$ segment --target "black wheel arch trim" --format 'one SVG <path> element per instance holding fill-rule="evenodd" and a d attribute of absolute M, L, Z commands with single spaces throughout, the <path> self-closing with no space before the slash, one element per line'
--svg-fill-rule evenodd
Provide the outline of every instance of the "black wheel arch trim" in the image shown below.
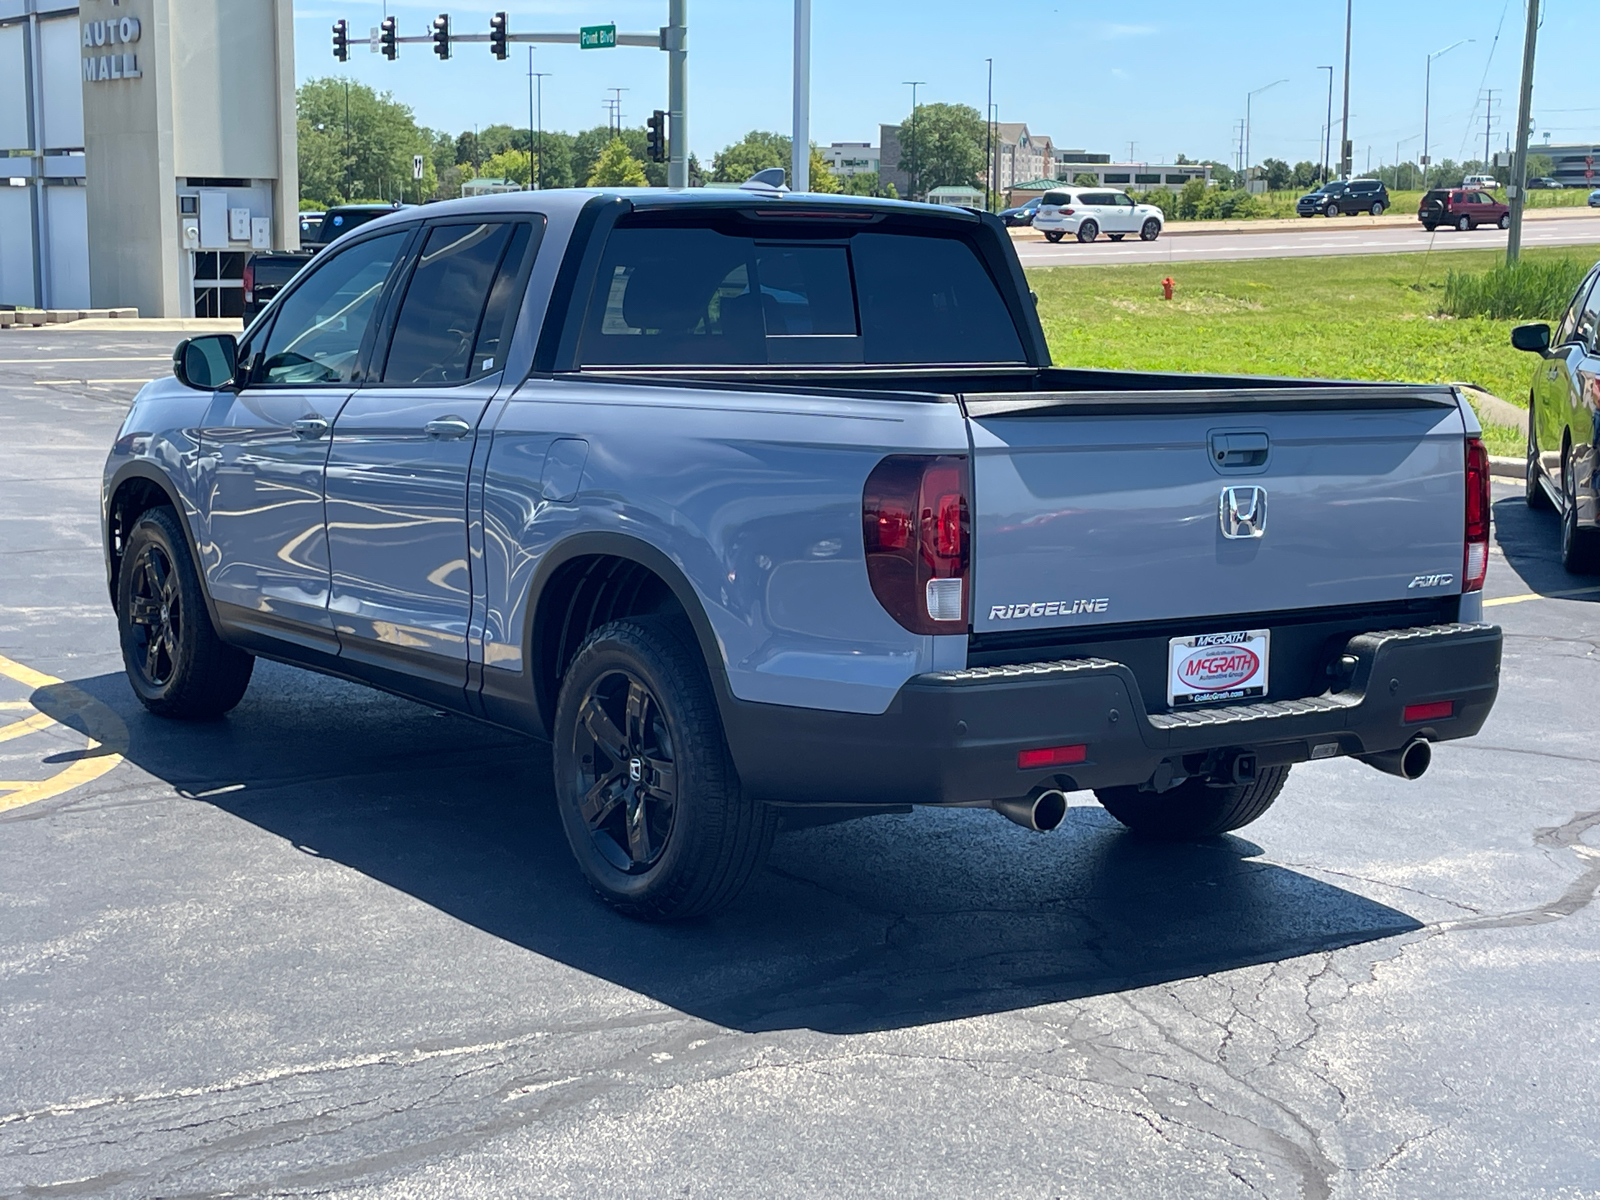
<path fill-rule="evenodd" d="M 147 461 L 136 459 L 125 464 L 115 472 L 106 490 L 106 498 L 102 515 L 103 556 L 107 574 L 107 584 L 113 611 L 117 610 L 117 583 L 112 544 L 112 512 L 117 494 L 130 480 L 139 479 L 154 484 L 166 497 L 169 505 L 177 514 L 186 539 L 188 549 L 197 572 L 199 587 L 214 629 L 222 629 L 215 603 L 206 584 L 199 547 L 187 510 L 170 478 L 159 468 Z"/>

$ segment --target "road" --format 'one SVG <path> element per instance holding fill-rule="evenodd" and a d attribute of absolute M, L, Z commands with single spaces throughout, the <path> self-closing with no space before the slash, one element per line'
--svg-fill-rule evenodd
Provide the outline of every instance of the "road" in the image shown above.
<path fill-rule="evenodd" d="M 1131 838 L 1084 795 L 1055 835 L 1033 835 L 983 811 L 924 811 L 785 833 L 744 906 L 717 920 L 669 929 L 616 919 L 591 898 L 569 858 L 551 802 L 547 751 L 508 734 L 344 683 L 262 663 L 244 703 L 223 722 L 181 725 L 145 715 L 124 682 L 101 566 L 96 504 L 100 464 L 135 385 L 108 381 L 157 375 L 177 334 L 0 333 L 0 779 L 0 865 L 0 1196 L 799 1196 L 1434 1198 L 1600 1194 L 1600 772 L 1593 698 L 1600 693 L 1600 580 L 1574 581 L 1555 562 L 1556 523 L 1497 486 L 1489 613 L 1508 631 L 1501 702 L 1478 739 L 1439 746 L 1431 773 L 1412 785 L 1347 760 L 1299 766 L 1274 810 L 1238 835 L 1194 845 L 1154 846 Z M 76 770 L 53 795 L 24 790 Z"/>
<path fill-rule="evenodd" d="M 1312 227 L 1303 232 L 1278 229 L 1197 235 L 1165 235 L 1152 244 L 1131 238 L 1115 244 L 1104 237 L 1089 245 L 1067 240 L 1056 244 L 1030 240 L 1017 241 L 1017 251 L 1025 268 L 1083 264 L 1167 263 L 1362 254 L 1375 254 L 1472 249 L 1504 249 L 1508 234 L 1497 229 L 1483 228 L 1466 233 L 1442 229 L 1430 234 L 1419 226 L 1401 228 L 1341 226 L 1339 220 L 1314 219 Z M 1528 248 L 1600 244 L 1600 214 L 1529 221 L 1524 225 L 1523 244 Z"/>

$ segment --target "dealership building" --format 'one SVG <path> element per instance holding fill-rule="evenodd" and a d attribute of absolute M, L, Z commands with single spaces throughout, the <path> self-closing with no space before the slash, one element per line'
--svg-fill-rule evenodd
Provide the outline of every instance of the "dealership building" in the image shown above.
<path fill-rule="evenodd" d="M 242 266 L 253 249 L 298 249 L 298 183 L 291 0 L 0 0 L 0 305 L 63 309 L 137 307 L 145 317 L 232 316 L 242 313 Z"/>

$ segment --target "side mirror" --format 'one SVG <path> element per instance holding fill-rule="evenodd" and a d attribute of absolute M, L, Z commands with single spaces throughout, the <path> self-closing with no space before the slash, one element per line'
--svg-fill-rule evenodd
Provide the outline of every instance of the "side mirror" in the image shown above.
<path fill-rule="evenodd" d="M 175 349 L 173 355 L 173 373 L 180 383 L 192 388 L 213 391 L 233 385 L 237 363 L 237 340 L 231 333 L 184 339 Z"/>
<path fill-rule="evenodd" d="M 1549 349 L 1551 338 L 1551 329 L 1547 323 L 1530 323 L 1514 327 L 1511 334 L 1511 343 L 1517 350 L 1541 353 Z"/>

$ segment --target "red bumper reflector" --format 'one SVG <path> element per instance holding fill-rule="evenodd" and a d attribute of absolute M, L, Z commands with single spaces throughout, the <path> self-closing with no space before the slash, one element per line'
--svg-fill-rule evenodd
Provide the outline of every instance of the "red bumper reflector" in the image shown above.
<path fill-rule="evenodd" d="M 1406 706 L 1403 711 L 1403 722 L 1409 724 L 1451 718 L 1454 712 L 1454 701 L 1442 701 L 1430 703 Z"/>
<path fill-rule="evenodd" d="M 1080 763 L 1087 760 L 1087 745 L 1070 745 L 1057 747 L 1021 751 L 1018 755 L 1018 770 L 1025 770 Z"/>

